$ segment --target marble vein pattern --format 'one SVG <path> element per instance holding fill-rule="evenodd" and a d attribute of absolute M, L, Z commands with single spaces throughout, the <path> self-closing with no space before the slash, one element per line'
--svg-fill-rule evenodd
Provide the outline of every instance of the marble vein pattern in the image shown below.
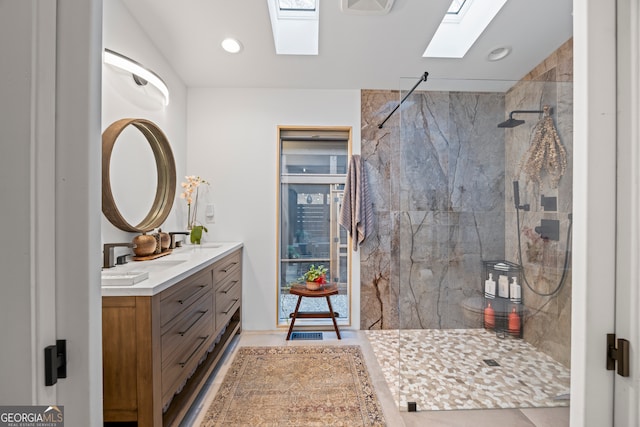
<path fill-rule="evenodd" d="M 403 104 L 399 113 L 387 122 L 382 130 L 377 127 L 378 118 L 399 96 L 397 91 L 362 91 L 363 122 L 361 151 L 366 164 L 375 212 L 375 233 L 364 244 L 361 254 L 361 329 L 409 328 L 463 328 L 462 303 L 466 298 L 480 294 L 482 259 L 501 259 L 504 255 L 504 134 L 495 126 L 504 116 L 504 93 L 495 93 L 415 91 Z"/>
<path fill-rule="evenodd" d="M 371 330 L 366 333 L 389 387 L 400 410 L 406 410 L 408 402 L 416 402 L 418 411 L 440 410 L 557 407 L 569 406 L 570 370 L 522 340 L 513 338 L 498 338 L 495 333 L 482 329 L 465 329 L 445 330 L 425 329 L 421 330 Z M 494 360 L 500 366 L 489 366 L 484 360 Z"/>

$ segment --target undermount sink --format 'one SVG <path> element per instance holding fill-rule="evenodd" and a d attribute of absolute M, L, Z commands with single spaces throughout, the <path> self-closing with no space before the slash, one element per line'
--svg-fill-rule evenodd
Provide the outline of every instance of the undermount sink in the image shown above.
<path fill-rule="evenodd" d="M 222 246 L 222 244 L 218 243 L 203 243 L 199 245 L 199 246 L 203 248 L 218 248 Z"/>
<path fill-rule="evenodd" d="M 121 271 L 120 272 L 114 271 L 101 271 L 101 281 L 103 286 L 122 286 L 133 285 L 139 282 L 146 280 L 149 276 L 148 272 L 140 271 L 127 271 L 129 272 Z"/>
<path fill-rule="evenodd" d="M 108 270 L 102 271 L 102 286 L 130 286 L 148 279 L 150 273 L 158 273 L 186 262 L 184 259 L 177 259 L 175 260 L 164 260 L 142 261 L 137 261 L 131 262 L 124 266 L 120 266 L 113 270 Z"/>
<path fill-rule="evenodd" d="M 151 261 L 135 261 L 135 268 L 148 272 L 159 272 L 167 269 L 182 264 L 187 260 L 155 260 Z"/>

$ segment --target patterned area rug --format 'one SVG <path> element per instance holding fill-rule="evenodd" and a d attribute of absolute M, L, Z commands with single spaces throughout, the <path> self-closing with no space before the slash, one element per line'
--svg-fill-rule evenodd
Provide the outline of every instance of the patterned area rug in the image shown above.
<path fill-rule="evenodd" d="M 359 346 L 289 346 L 285 347 L 240 347 L 205 417 L 201 426 L 385 426 L 385 421 L 371 381 Z"/>

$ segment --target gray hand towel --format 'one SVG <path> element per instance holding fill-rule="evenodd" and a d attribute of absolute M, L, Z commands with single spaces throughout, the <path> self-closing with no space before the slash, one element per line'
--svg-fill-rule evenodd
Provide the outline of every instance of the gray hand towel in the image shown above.
<path fill-rule="evenodd" d="M 348 166 L 347 175 L 344 191 L 344 198 L 339 217 L 339 224 L 345 228 L 353 239 L 353 250 L 357 251 L 359 246 L 373 230 L 373 210 L 370 202 L 364 162 L 360 155 L 352 155 Z"/>

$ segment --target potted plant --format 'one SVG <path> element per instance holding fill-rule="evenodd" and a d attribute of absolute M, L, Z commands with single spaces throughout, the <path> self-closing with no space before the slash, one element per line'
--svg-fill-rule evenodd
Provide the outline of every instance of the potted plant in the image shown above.
<path fill-rule="evenodd" d="M 326 282 L 326 277 L 327 269 L 324 265 L 320 265 L 316 266 L 313 264 L 311 264 L 307 272 L 303 275 L 301 279 L 305 281 L 307 289 L 312 290 L 317 290 L 321 288 Z"/>
<path fill-rule="evenodd" d="M 190 242 L 196 244 L 200 244 L 203 231 L 208 233 L 208 229 L 203 225 L 197 223 L 198 193 L 198 187 L 202 184 L 210 185 L 207 181 L 198 176 L 185 176 L 186 182 L 182 182 L 181 185 L 184 190 L 180 195 L 180 197 L 186 200 L 188 208 L 187 219 L 187 228 L 190 232 Z M 192 203 L 193 205 L 193 213 L 191 207 Z"/>

